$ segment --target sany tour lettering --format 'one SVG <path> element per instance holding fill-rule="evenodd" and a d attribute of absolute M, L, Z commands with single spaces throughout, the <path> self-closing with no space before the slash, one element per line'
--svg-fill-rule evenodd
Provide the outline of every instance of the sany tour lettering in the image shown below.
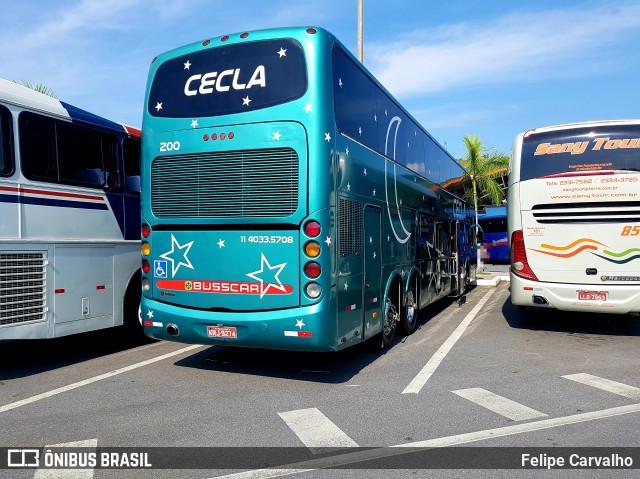
<path fill-rule="evenodd" d="M 247 83 L 241 83 L 241 72 L 240 68 L 232 70 L 225 70 L 220 73 L 216 72 L 210 72 L 203 74 L 195 74 L 188 78 L 184 87 L 184 94 L 187 96 L 194 96 L 198 94 L 209 94 L 213 93 L 214 89 L 219 92 L 224 92 L 228 91 L 232 88 L 235 90 L 242 90 L 249 89 L 255 86 L 266 87 L 266 74 L 264 65 L 259 65 L 255 70 Z"/>

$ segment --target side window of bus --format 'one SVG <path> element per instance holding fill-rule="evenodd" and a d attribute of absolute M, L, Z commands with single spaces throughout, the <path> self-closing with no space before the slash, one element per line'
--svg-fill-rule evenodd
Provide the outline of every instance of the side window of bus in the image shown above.
<path fill-rule="evenodd" d="M 127 189 L 132 192 L 139 193 L 140 191 L 140 140 L 127 138 L 123 142 L 124 165 Z"/>
<path fill-rule="evenodd" d="M 109 153 L 108 144 L 103 148 L 102 135 L 98 132 L 82 126 L 67 123 L 59 122 L 57 139 L 58 143 L 60 179 L 63 182 L 81 183 L 83 186 L 102 187 L 106 181 L 105 171 L 103 160 Z"/>
<path fill-rule="evenodd" d="M 19 126 L 20 148 L 21 167 L 24 174 L 31 179 L 40 179 L 58 181 L 58 174 L 56 148 L 56 135 L 55 120 L 51 118 L 29 112 L 22 112 L 19 116 Z"/>
<path fill-rule="evenodd" d="M 12 174 L 14 170 L 13 152 L 12 144 L 13 146 L 12 137 L 12 118 L 8 109 L 0 105 L 0 176 L 8 176 Z"/>

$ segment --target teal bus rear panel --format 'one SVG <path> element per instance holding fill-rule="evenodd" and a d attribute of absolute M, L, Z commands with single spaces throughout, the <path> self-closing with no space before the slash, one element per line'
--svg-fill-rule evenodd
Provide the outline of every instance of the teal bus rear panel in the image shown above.
<path fill-rule="evenodd" d="M 314 28 L 288 28 L 224 36 L 189 45 L 158 56 L 151 64 L 142 136 L 142 272 L 143 296 L 141 312 L 146 334 L 154 338 L 193 343 L 314 351 L 338 350 L 374 337 L 382 347 L 390 344 L 398 328 L 410 335 L 418 324 L 420 308 L 444 296 L 462 294 L 475 271 L 475 245 L 470 208 L 458 198 L 468 175 L 329 32 Z"/>

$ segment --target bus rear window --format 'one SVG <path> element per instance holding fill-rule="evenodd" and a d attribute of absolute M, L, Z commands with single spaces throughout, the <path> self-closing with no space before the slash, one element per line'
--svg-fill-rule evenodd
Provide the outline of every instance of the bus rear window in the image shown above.
<path fill-rule="evenodd" d="M 277 39 L 229 45 L 197 51 L 165 62 L 157 70 L 150 90 L 147 108 L 150 115 L 158 117 L 191 118 L 232 114 L 269 107 L 291 101 L 301 97 L 307 90 L 307 73 L 304 53 L 300 44 L 292 39 Z"/>
<path fill-rule="evenodd" d="M 521 159 L 520 180 L 525 180 L 569 173 L 589 172 L 607 170 L 640 171 L 640 126 L 632 125 L 610 125 L 595 127 L 570 129 L 536 134 L 524 138 Z"/>

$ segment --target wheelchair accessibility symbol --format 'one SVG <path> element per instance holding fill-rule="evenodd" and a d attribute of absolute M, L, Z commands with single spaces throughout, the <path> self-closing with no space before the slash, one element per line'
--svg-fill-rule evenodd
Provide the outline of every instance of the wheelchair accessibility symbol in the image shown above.
<path fill-rule="evenodd" d="M 154 261 L 154 277 L 161 278 L 167 278 L 167 261 L 155 260 Z"/>

